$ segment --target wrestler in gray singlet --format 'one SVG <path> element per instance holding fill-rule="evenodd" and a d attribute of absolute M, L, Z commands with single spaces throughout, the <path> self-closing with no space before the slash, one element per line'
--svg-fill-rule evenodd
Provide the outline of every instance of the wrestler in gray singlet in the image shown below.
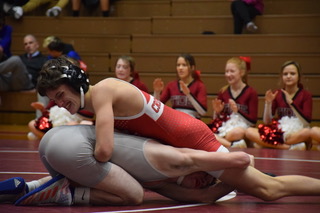
<path fill-rule="evenodd" d="M 59 173 L 80 184 L 89 187 L 93 187 L 102 181 L 108 174 L 113 163 L 121 167 L 141 183 L 168 179 L 169 177 L 154 168 L 147 160 L 144 153 L 144 145 L 151 139 L 114 132 L 114 148 L 111 160 L 112 163 L 108 162 L 105 163 L 97 162 L 93 155 L 95 146 L 95 127 L 90 125 L 73 125 L 71 126 L 62 126 L 53 128 L 45 134 L 40 143 L 39 150 L 40 156 L 43 163 L 48 170 L 51 176 L 55 176 Z M 219 177 L 223 171 L 208 172 L 215 177 Z"/>
<path fill-rule="evenodd" d="M 84 186 L 92 187 L 99 183 L 107 176 L 112 164 L 111 162 L 103 163 L 97 162 L 93 155 L 95 143 L 95 127 L 88 125 L 78 125 L 74 126 L 62 126 L 53 128 L 45 134 L 40 143 L 39 150 L 40 156 L 43 163 L 53 177 L 59 173 Z M 140 182 L 146 182 L 167 179 L 168 177 L 155 169 L 148 162 L 145 157 L 143 148 L 148 139 L 131 135 L 129 137 L 128 135 L 115 132 L 114 135 L 114 149 L 111 161 L 125 170 Z"/>

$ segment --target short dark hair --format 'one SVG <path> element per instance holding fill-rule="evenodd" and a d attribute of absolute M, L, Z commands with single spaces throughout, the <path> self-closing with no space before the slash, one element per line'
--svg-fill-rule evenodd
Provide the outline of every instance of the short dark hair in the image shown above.
<path fill-rule="evenodd" d="M 61 85 L 65 84 L 73 88 L 76 92 L 80 93 L 80 86 L 83 90 L 85 94 L 88 90 L 89 86 L 89 81 L 86 75 L 83 70 L 82 70 L 77 66 L 72 63 L 67 57 L 61 55 L 61 57 L 47 61 L 43 66 L 39 74 L 37 85 L 37 90 L 41 96 L 46 96 L 47 92 L 48 91 L 56 89 Z"/>

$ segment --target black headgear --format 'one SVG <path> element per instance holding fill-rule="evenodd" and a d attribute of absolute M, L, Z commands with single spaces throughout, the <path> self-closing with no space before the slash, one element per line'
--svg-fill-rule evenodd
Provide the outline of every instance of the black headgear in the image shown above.
<path fill-rule="evenodd" d="M 81 87 L 82 88 L 84 93 L 85 93 L 88 91 L 89 87 L 89 80 L 86 74 L 83 70 L 76 66 L 72 64 L 68 64 L 70 65 L 62 66 L 61 67 L 61 71 L 62 73 L 61 78 L 67 78 L 69 81 L 71 86 L 77 91 L 79 91 Z"/>

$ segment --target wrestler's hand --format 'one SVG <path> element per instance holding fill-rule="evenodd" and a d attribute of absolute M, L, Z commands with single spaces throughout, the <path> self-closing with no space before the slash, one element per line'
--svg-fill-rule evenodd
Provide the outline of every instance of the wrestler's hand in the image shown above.
<path fill-rule="evenodd" d="M 224 106 L 224 104 L 220 99 L 216 98 L 212 100 L 212 103 L 213 111 L 217 113 L 218 114 L 223 110 Z"/>
<path fill-rule="evenodd" d="M 181 80 L 179 81 L 180 87 L 180 88 L 185 95 L 189 95 L 190 93 L 190 91 L 187 85 Z"/>
<path fill-rule="evenodd" d="M 154 92 L 158 92 L 159 93 L 163 90 L 164 86 L 164 83 L 161 78 L 156 78 L 153 82 L 153 86 Z"/>
<path fill-rule="evenodd" d="M 231 110 L 235 113 L 239 112 L 238 111 L 238 108 L 236 103 L 233 99 L 229 99 L 229 105 Z"/>
<path fill-rule="evenodd" d="M 288 92 L 282 89 L 281 89 L 284 94 L 285 94 L 286 100 L 286 101 L 289 105 L 292 104 L 293 100 L 292 99 L 288 93 Z"/>
<path fill-rule="evenodd" d="M 278 93 L 278 91 L 275 91 L 273 94 L 272 90 L 267 90 L 265 94 L 265 99 L 266 103 L 271 104 L 269 103 L 273 103 L 272 102 L 275 98 Z"/>

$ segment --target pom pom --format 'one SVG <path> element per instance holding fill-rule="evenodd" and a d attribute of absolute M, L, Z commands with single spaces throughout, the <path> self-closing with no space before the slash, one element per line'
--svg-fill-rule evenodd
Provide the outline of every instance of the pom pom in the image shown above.
<path fill-rule="evenodd" d="M 218 134 L 219 132 L 219 127 L 221 127 L 223 123 L 224 122 L 228 120 L 229 119 L 229 115 L 226 113 L 220 113 L 214 120 L 213 119 L 209 125 L 208 125 L 209 127 L 213 132 L 214 133 Z"/>
<path fill-rule="evenodd" d="M 265 142 L 273 145 L 282 144 L 284 143 L 283 136 L 283 131 L 278 126 L 278 121 L 274 119 L 273 119 L 271 123 L 267 125 L 263 124 L 258 125 L 258 130 L 260 135 L 260 139 Z"/>
<path fill-rule="evenodd" d="M 70 114 L 65 108 L 61 108 L 57 106 L 54 106 L 50 108 L 50 119 L 52 122 L 53 127 L 64 125 L 68 125 L 67 124 L 72 122 L 73 123 L 78 123 L 82 120 L 79 116 Z"/>
<path fill-rule="evenodd" d="M 50 120 L 49 119 L 49 112 L 47 111 L 45 111 L 42 116 L 37 119 L 35 123 L 35 128 L 43 132 L 46 132 L 52 128 L 52 124 Z"/>
<path fill-rule="evenodd" d="M 223 122 L 221 126 L 219 127 L 218 132 L 218 136 L 223 137 L 225 137 L 228 132 L 237 127 L 242 127 L 240 128 L 246 129 L 250 126 L 243 117 L 239 116 L 239 114 L 237 113 L 232 113 L 229 117 L 229 119 L 228 120 Z"/>

